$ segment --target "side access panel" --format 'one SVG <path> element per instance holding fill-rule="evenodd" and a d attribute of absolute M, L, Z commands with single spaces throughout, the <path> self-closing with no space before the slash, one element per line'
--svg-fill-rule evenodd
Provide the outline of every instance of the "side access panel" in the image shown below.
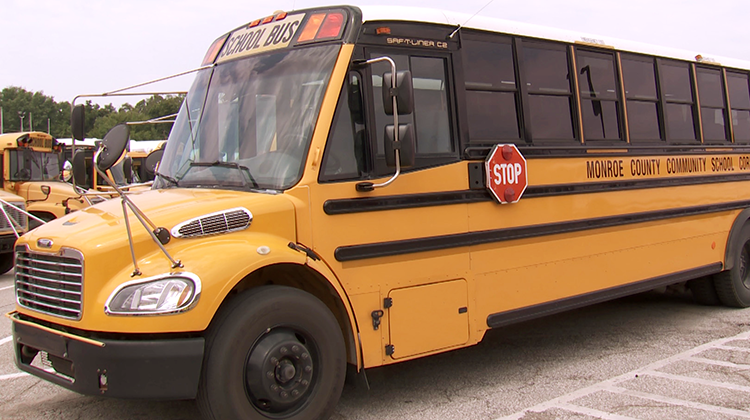
<path fill-rule="evenodd" d="M 388 308 L 391 351 L 387 351 L 393 359 L 399 359 L 461 345 L 467 343 L 469 339 L 468 295 L 466 280 L 460 279 L 441 283 L 390 290 L 389 297 L 392 301 L 392 306 Z"/>

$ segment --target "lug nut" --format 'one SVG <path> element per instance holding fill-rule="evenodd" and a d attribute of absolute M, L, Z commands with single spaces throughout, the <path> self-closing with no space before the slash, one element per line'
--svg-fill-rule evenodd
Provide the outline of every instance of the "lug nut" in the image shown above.
<path fill-rule="evenodd" d="M 286 354 L 288 353 L 288 349 L 286 347 L 282 347 L 280 350 L 281 354 Z"/>
<path fill-rule="evenodd" d="M 281 398 L 286 398 L 288 397 L 288 393 L 284 391 L 283 390 L 280 394 Z"/>

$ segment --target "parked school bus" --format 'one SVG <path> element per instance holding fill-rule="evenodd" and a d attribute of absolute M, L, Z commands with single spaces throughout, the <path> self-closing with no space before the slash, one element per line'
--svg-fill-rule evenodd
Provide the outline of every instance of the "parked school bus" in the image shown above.
<path fill-rule="evenodd" d="M 22 197 L 0 190 L 0 274 L 4 274 L 10 270 L 13 266 L 14 260 L 14 244 L 17 238 L 28 230 L 28 215 L 25 213 L 26 203 Z"/>
<path fill-rule="evenodd" d="M 63 163 L 61 152 L 64 146 L 46 132 L 17 132 L 0 135 L 0 157 L 2 161 L 2 186 L 5 191 L 21 196 L 26 200 L 28 212 L 43 220 L 52 220 L 73 211 L 91 204 L 72 184 L 65 182 L 62 175 Z M 37 226 L 40 222 L 32 219 L 32 226 Z"/>
<path fill-rule="evenodd" d="M 427 10 L 338 6 L 278 13 L 258 19 L 217 39 L 209 48 L 168 140 L 152 189 L 105 202 L 60 218 L 21 237 L 16 245 L 17 308 L 12 314 L 17 367 L 79 393 L 125 398 L 195 398 L 206 419 L 327 419 L 338 401 L 347 368 L 356 372 L 476 344 L 489 329 L 688 280 L 698 301 L 741 307 L 750 306 L 750 282 L 747 267 L 750 232 L 750 63 L 482 18 Z M 106 142 L 98 164 L 105 171 L 127 141 L 127 128 L 118 128 Z"/>

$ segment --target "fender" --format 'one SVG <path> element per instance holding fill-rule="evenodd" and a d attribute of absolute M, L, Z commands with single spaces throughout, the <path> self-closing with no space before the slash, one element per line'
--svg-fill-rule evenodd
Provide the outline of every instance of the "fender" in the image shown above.
<path fill-rule="evenodd" d="M 750 217 L 750 208 L 741 211 L 735 220 L 728 236 L 725 254 L 725 260 L 723 270 L 728 270 L 732 269 L 735 263 L 735 256 L 738 255 L 736 247 L 741 246 L 738 242 L 740 233 L 743 227 L 748 224 Z"/>
<path fill-rule="evenodd" d="M 360 339 L 358 339 L 359 335 L 359 327 L 349 298 L 337 276 L 332 271 L 327 263 L 321 259 L 317 260 L 308 257 L 306 264 L 327 280 L 330 285 L 336 292 L 346 311 L 349 318 L 350 326 L 353 339 L 352 342 L 356 353 L 357 367 L 357 373 L 363 368 L 363 358 Z"/>

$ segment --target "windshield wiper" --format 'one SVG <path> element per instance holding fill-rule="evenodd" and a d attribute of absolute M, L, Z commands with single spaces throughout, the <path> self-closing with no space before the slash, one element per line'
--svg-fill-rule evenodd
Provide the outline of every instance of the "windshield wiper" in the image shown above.
<path fill-rule="evenodd" d="M 176 179 L 166 175 L 162 174 L 157 171 L 156 171 L 154 173 L 161 178 L 162 178 L 170 183 L 175 186 L 179 186 L 179 181 Z"/>
<path fill-rule="evenodd" d="M 189 167 L 220 167 L 235 168 L 242 173 L 247 175 L 247 177 L 250 181 L 255 189 L 259 189 L 259 184 L 255 181 L 248 167 L 240 165 L 235 162 L 226 162 L 217 160 L 213 162 L 190 162 Z M 243 182 L 246 186 L 247 184 L 243 178 Z"/>

